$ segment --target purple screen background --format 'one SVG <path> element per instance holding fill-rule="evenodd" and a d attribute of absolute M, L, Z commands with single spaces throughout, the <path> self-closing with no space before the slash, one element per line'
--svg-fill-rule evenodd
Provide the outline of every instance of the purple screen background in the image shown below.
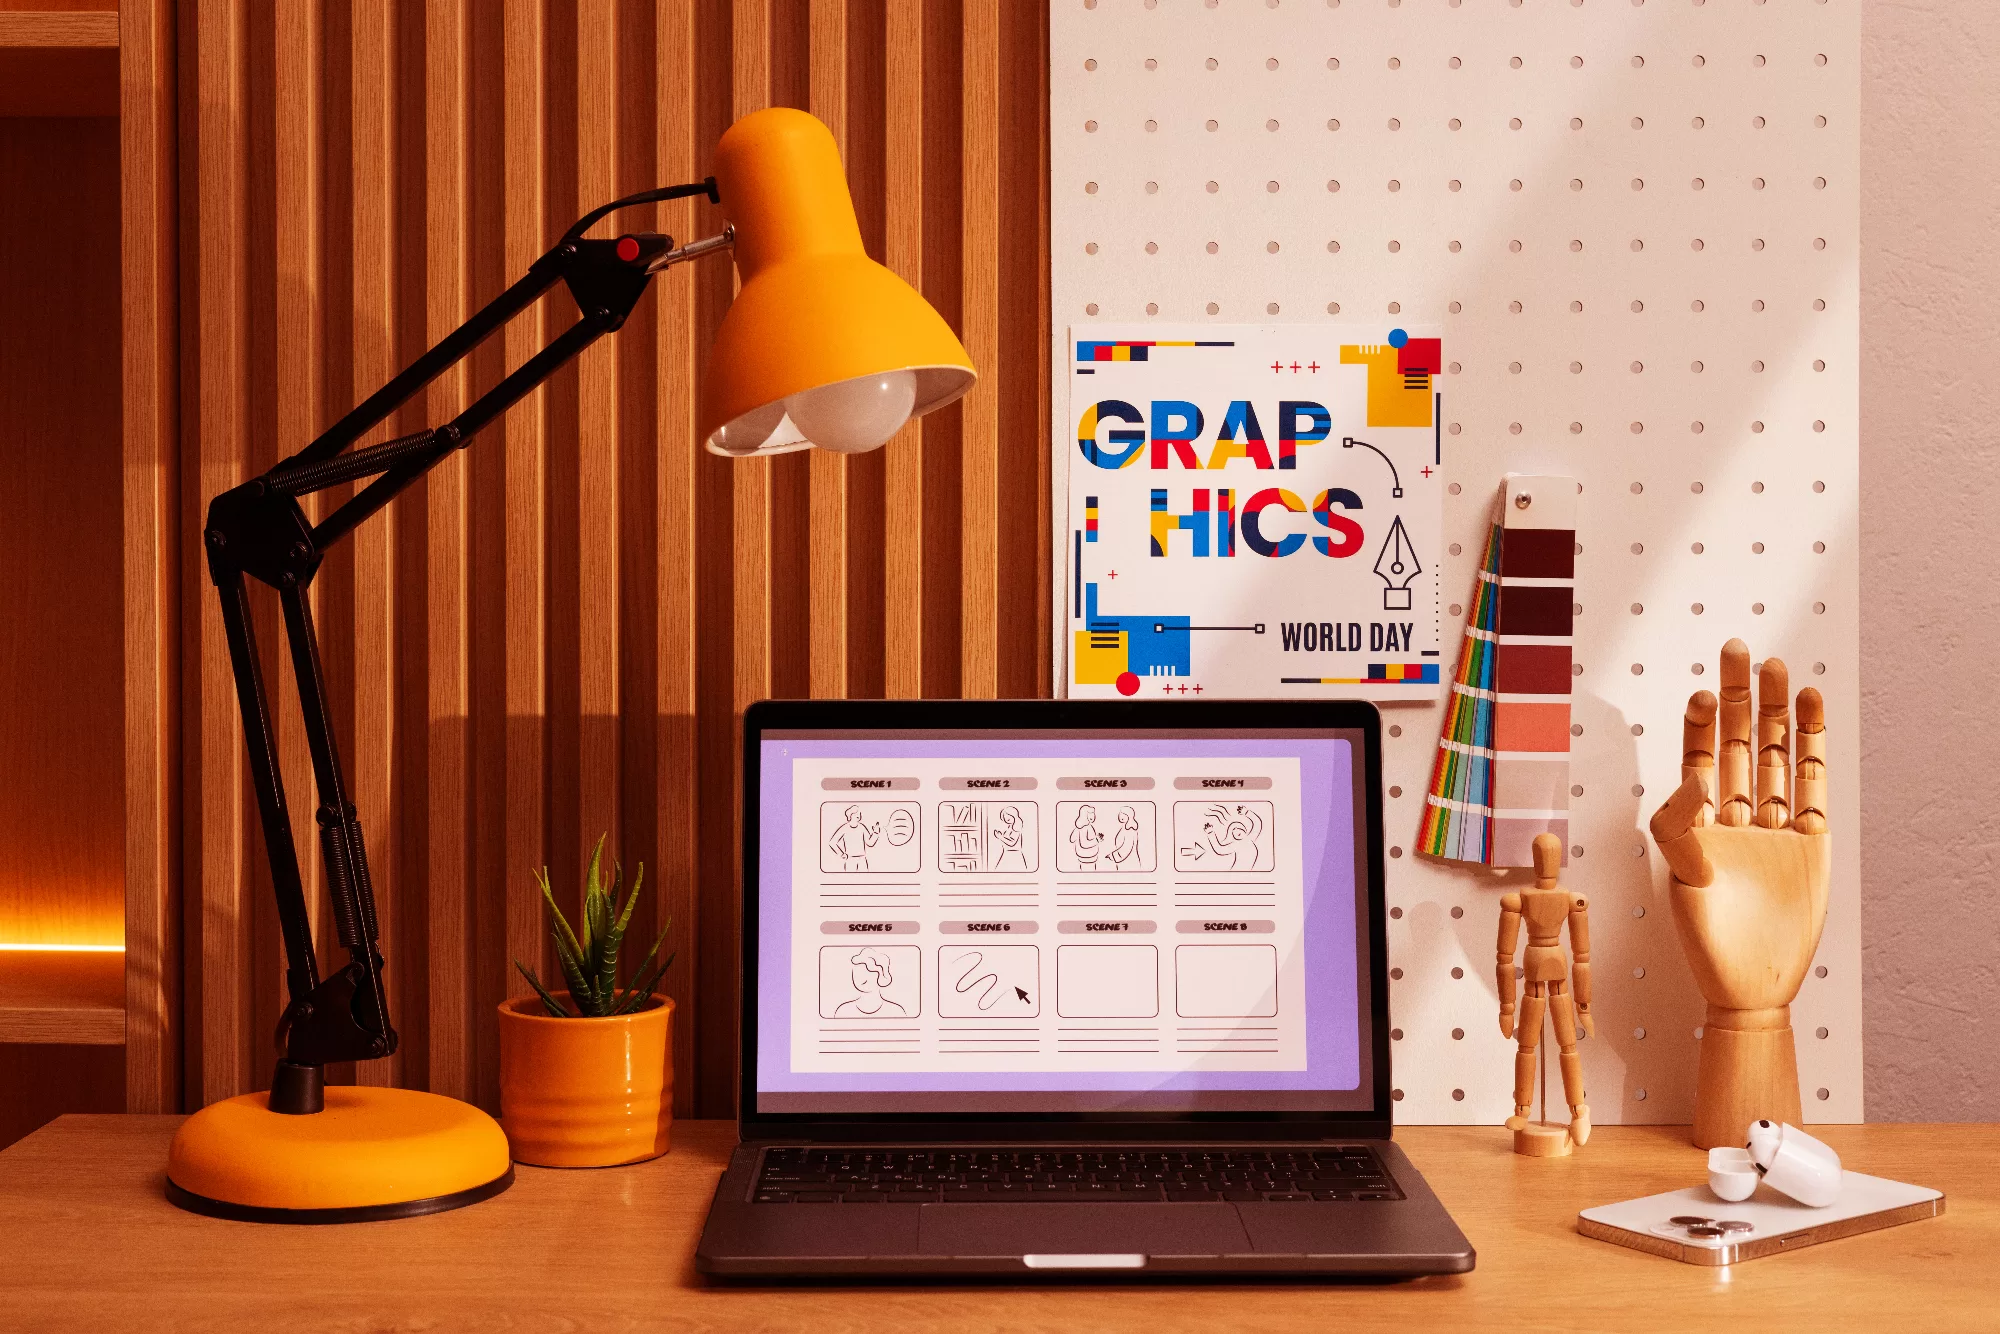
<path fill-rule="evenodd" d="M 840 1093 L 1083 1090 L 1122 1091 L 1355 1090 L 1360 1083 L 1360 998 L 1357 991 L 1356 873 L 1352 744 L 1344 738 L 1291 738 L 1062 740 L 768 739 L 761 742 L 756 1073 L 759 1092 Z M 1238 758 L 1297 758 L 1300 768 L 1307 1013 L 1306 1068 L 1298 1071 L 1118 1072 L 801 1073 L 790 1070 L 793 759 L 1004 759 L 1009 757 L 1096 760 L 1163 757 Z"/>

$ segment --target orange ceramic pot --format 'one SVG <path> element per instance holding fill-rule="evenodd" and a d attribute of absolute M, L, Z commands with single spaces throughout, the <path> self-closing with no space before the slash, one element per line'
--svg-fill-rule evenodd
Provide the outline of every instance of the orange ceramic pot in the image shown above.
<path fill-rule="evenodd" d="M 551 1167 L 598 1167 L 640 1162 L 669 1151 L 673 1071 L 669 1045 L 673 1000 L 655 994 L 653 1006 L 630 1015 L 592 1018 L 554 1018 L 533 995 L 499 1005 L 501 1122 L 516 1162 Z"/>

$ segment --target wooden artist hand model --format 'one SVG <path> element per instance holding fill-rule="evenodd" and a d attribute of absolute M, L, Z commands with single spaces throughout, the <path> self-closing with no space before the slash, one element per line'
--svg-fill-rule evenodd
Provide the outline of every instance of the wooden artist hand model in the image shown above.
<path fill-rule="evenodd" d="M 1518 1037 L 1514 1095 L 1515 1114 L 1505 1123 L 1515 1131 L 1528 1124 L 1544 1010 L 1553 1014 L 1565 1095 L 1571 1110 L 1569 1138 L 1578 1147 L 1587 1141 L 1591 1128 L 1576 1037 L 1579 1020 L 1586 1035 L 1595 1036 L 1591 1014 L 1588 917 L 1586 900 L 1559 887 L 1563 845 L 1552 833 L 1536 835 L 1532 847 L 1537 879 L 1533 888 L 1502 896 L 1496 955 L 1496 979 L 1500 1005 L 1499 1024 L 1504 1037 Z M 1516 1022 L 1515 952 L 1524 919 L 1529 936 L 1523 967 L 1525 990 Z M 1574 958 L 1574 980 L 1561 948 L 1561 933 L 1567 921 Z"/>
<path fill-rule="evenodd" d="M 1797 698 L 1796 774 L 1791 749 L 1787 668 L 1775 658 L 1762 663 L 1753 738 L 1748 647 L 1734 638 L 1722 649 L 1719 751 L 1718 701 L 1705 690 L 1691 697 L 1685 719 L 1682 785 L 1651 818 L 1651 833 L 1672 871 L 1671 901 L 1678 934 L 1708 1008 L 1699 1054 L 1693 1143 L 1704 1148 L 1741 1143 L 1746 1126 L 1758 1119 L 1802 1121 L 1790 1008 L 1817 947 L 1827 910 L 1830 876 L 1823 702 L 1816 689 L 1802 689 Z"/>

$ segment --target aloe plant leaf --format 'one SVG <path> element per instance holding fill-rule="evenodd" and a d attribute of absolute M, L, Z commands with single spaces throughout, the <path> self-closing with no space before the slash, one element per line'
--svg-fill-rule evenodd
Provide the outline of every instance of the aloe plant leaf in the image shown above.
<path fill-rule="evenodd" d="M 646 977 L 648 968 L 654 961 L 672 926 L 672 920 L 670 916 L 662 927 L 651 948 L 633 974 L 631 982 L 625 993 L 618 998 L 618 1004 L 622 1005 L 637 989 L 640 981 Z M 657 982 L 659 976 L 663 974 L 666 966 L 672 962 L 672 954 L 668 959 L 653 975 L 653 981 Z"/>
<path fill-rule="evenodd" d="M 583 947 L 582 956 L 590 966 L 590 971 L 595 972 L 598 950 L 604 934 L 603 926 L 606 915 L 604 908 L 604 891 L 601 879 L 601 858 L 606 835 L 601 835 L 595 846 L 586 872 L 583 900 Z"/>
<path fill-rule="evenodd" d="M 537 875 L 539 886 L 552 918 L 552 932 L 556 937 L 559 946 L 566 946 L 572 958 L 579 960 L 584 957 L 584 951 L 554 898 L 546 866 Z"/>
<path fill-rule="evenodd" d="M 630 1013 L 641 1002 L 651 996 L 676 956 L 670 952 L 649 977 L 635 980 L 634 985 L 626 991 L 612 1011 L 613 1015 Z"/>
<path fill-rule="evenodd" d="M 640 863 L 632 886 L 625 899 L 622 910 L 614 916 L 607 915 L 608 925 L 604 955 L 598 974 L 599 984 L 607 996 L 615 994 L 617 959 L 643 879 L 643 863 Z M 614 891 L 618 873 L 614 873 Z"/>
<path fill-rule="evenodd" d="M 559 1018 L 571 1017 L 567 1009 L 562 1006 L 545 987 L 536 975 L 524 966 L 519 959 L 515 957 L 514 964 L 535 991 L 552 1016 Z"/>
<path fill-rule="evenodd" d="M 596 994 L 592 991 L 578 959 L 560 937 L 552 934 L 556 944 L 560 964 L 573 998 L 582 1014 L 594 1015 L 603 1013 Z"/>

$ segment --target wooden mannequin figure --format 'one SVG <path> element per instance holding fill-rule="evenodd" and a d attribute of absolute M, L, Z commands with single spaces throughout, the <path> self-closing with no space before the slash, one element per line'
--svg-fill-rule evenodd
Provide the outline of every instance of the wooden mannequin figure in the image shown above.
<path fill-rule="evenodd" d="M 1587 1142 L 1591 1127 L 1577 1046 L 1578 1022 L 1586 1034 L 1595 1036 L 1590 1010 L 1589 937 L 1586 899 L 1562 889 L 1558 883 L 1563 851 L 1560 839 L 1545 832 L 1532 841 L 1537 880 L 1532 888 L 1502 896 L 1496 962 L 1501 1032 L 1518 1040 L 1514 1095 L 1515 1113 L 1505 1122 L 1515 1133 L 1515 1151 L 1532 1156 L 1560 1156 Z M 1545 1009 L 1552 1014 L 1557 1036 L 1562 1081 L 1571 1116 L 1568 1127 L 1533 1125 L 1529 1120 Z M 1520 927 L 1524 918 L 1529 932 L 1524 962 L 1525 990 L 1517 1022 L 1515 962 Z M 1567 920 L 1574 959 L 1574 991 L 1569 990 L 1570 972 L 1561 944 L 1561 932 Z"/>

